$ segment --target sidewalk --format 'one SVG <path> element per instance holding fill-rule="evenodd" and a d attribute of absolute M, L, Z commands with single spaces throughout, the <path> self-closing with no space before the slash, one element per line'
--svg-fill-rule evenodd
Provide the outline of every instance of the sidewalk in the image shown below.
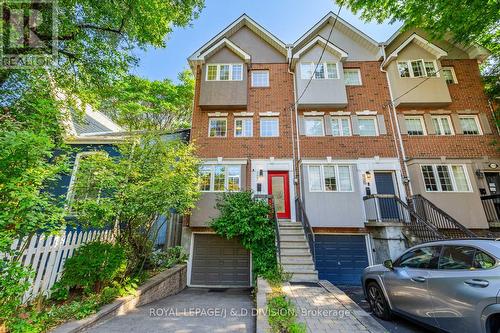
<path fill-rule="evenodd" d="M 365 333 L 371 332 L 372 333 L 386 332 L 387 330 L 353 301 L 343 292 L 328 281 L 321 280 L 318 285 L 312 284 L 284 284 L 283 290 L 296 306 L 298 314 L 298 320 L 306 324 L 308 331 L 314 333 L 318 332 L 339 333 L 347 332 L 352 333 L 362 332 Z"/>

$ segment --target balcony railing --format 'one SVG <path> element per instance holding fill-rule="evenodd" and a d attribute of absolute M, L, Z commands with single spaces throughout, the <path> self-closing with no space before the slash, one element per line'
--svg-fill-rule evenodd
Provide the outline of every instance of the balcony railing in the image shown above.
<path fill-rule="evenodd" d="M 500 227 L 500 194 L 493 194 L 495 195 L 482 196 L 481 199 L 486 216 L 488 222 L 491 226 Z"/>
<path fill-rule="evenodd" d="M 302 202 L 298 196 L 295 200 L 296 214 L 296 218 L 301 222 L 306 238 L 308 242 L 310 251 L 314 262 L 315 262 L 315 237 L 308 219 L 307 215 L 303 206 Z"/>
<path fill-rule="evenodd" d="M 273 223 L 275 230 L 275 239 L 276 253 L 279 265 L 281 263 L 280 236 L 279 225 L 276 211 L 275 206 L 274 199 L 272 195 L 254 195 L 254 198 L 258 200 L 267 200 L 271 208 L 270 217 Z"/>

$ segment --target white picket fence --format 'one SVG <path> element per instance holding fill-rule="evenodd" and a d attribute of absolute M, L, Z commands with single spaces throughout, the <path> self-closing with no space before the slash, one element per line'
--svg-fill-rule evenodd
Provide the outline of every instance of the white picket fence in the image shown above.
<path fill-rule="evenodd" d="M 54 284 L 61 276 L 65 260 L 73 255 L 74 250 L 85 243 L 96 240 L 107 241 L 113 241 L 113 235 L 112 230 L 94 230 L 92 231 L 65 231 L 58 235 L 44 236 L 46 235 L 36 235 L 29 239 L 28 237 L 14 241 L 11 249 L 19 251 L 24 248 L 22 255 L 20 260 L 24 266 L 31 266 L 35 273 L 31 283 L 30 289 L 24 295 L 23 302 L 26 302 L 41 294 L 46 295 L 50 295 L 50 290 Z M 0 260 L 5 256 L 0 254 Z"/>

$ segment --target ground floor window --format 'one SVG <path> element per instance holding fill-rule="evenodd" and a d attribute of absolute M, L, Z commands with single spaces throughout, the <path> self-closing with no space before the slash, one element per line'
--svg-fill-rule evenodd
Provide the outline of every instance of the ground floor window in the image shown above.
<path fill-rule="evenodd" d="M 308 167 L 309 187 L 310 192 L 349 192 L 353 191 L 352 179 L 350 166 L 342 165 L 311 165 Z"/>
<path fill-rule="evenodd" d="M 241 187 L 241 165 L 204 165 L 200 168 L 201 178 L 201 183 L 200 185 L 201 191 L 210 192 L 237 191 L 239 191 Z"/>
<path fill-rule="evenodd" d="M 421 165 L 421 169 L 426 190 L 429 192 L 469 192 L 471 187 L 469 181 L 465 165 Z"/>

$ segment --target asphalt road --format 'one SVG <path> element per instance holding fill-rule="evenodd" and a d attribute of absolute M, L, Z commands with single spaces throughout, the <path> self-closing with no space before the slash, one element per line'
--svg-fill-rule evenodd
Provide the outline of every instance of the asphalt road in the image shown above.
<path fill-rule="evenodd" d="M 391 321 L 385 321 L 378 318 L 371 312 L 370 307 L 368 303 L 365 299 L 361 286 L 335 285 L 340 289 L 346 293 L 349 297 L 367 312 L 371 314 L 375 319 L 391 333 L 430 333 L 431 331 L 415 323 L 404 318 L 395 315 Z"/>

